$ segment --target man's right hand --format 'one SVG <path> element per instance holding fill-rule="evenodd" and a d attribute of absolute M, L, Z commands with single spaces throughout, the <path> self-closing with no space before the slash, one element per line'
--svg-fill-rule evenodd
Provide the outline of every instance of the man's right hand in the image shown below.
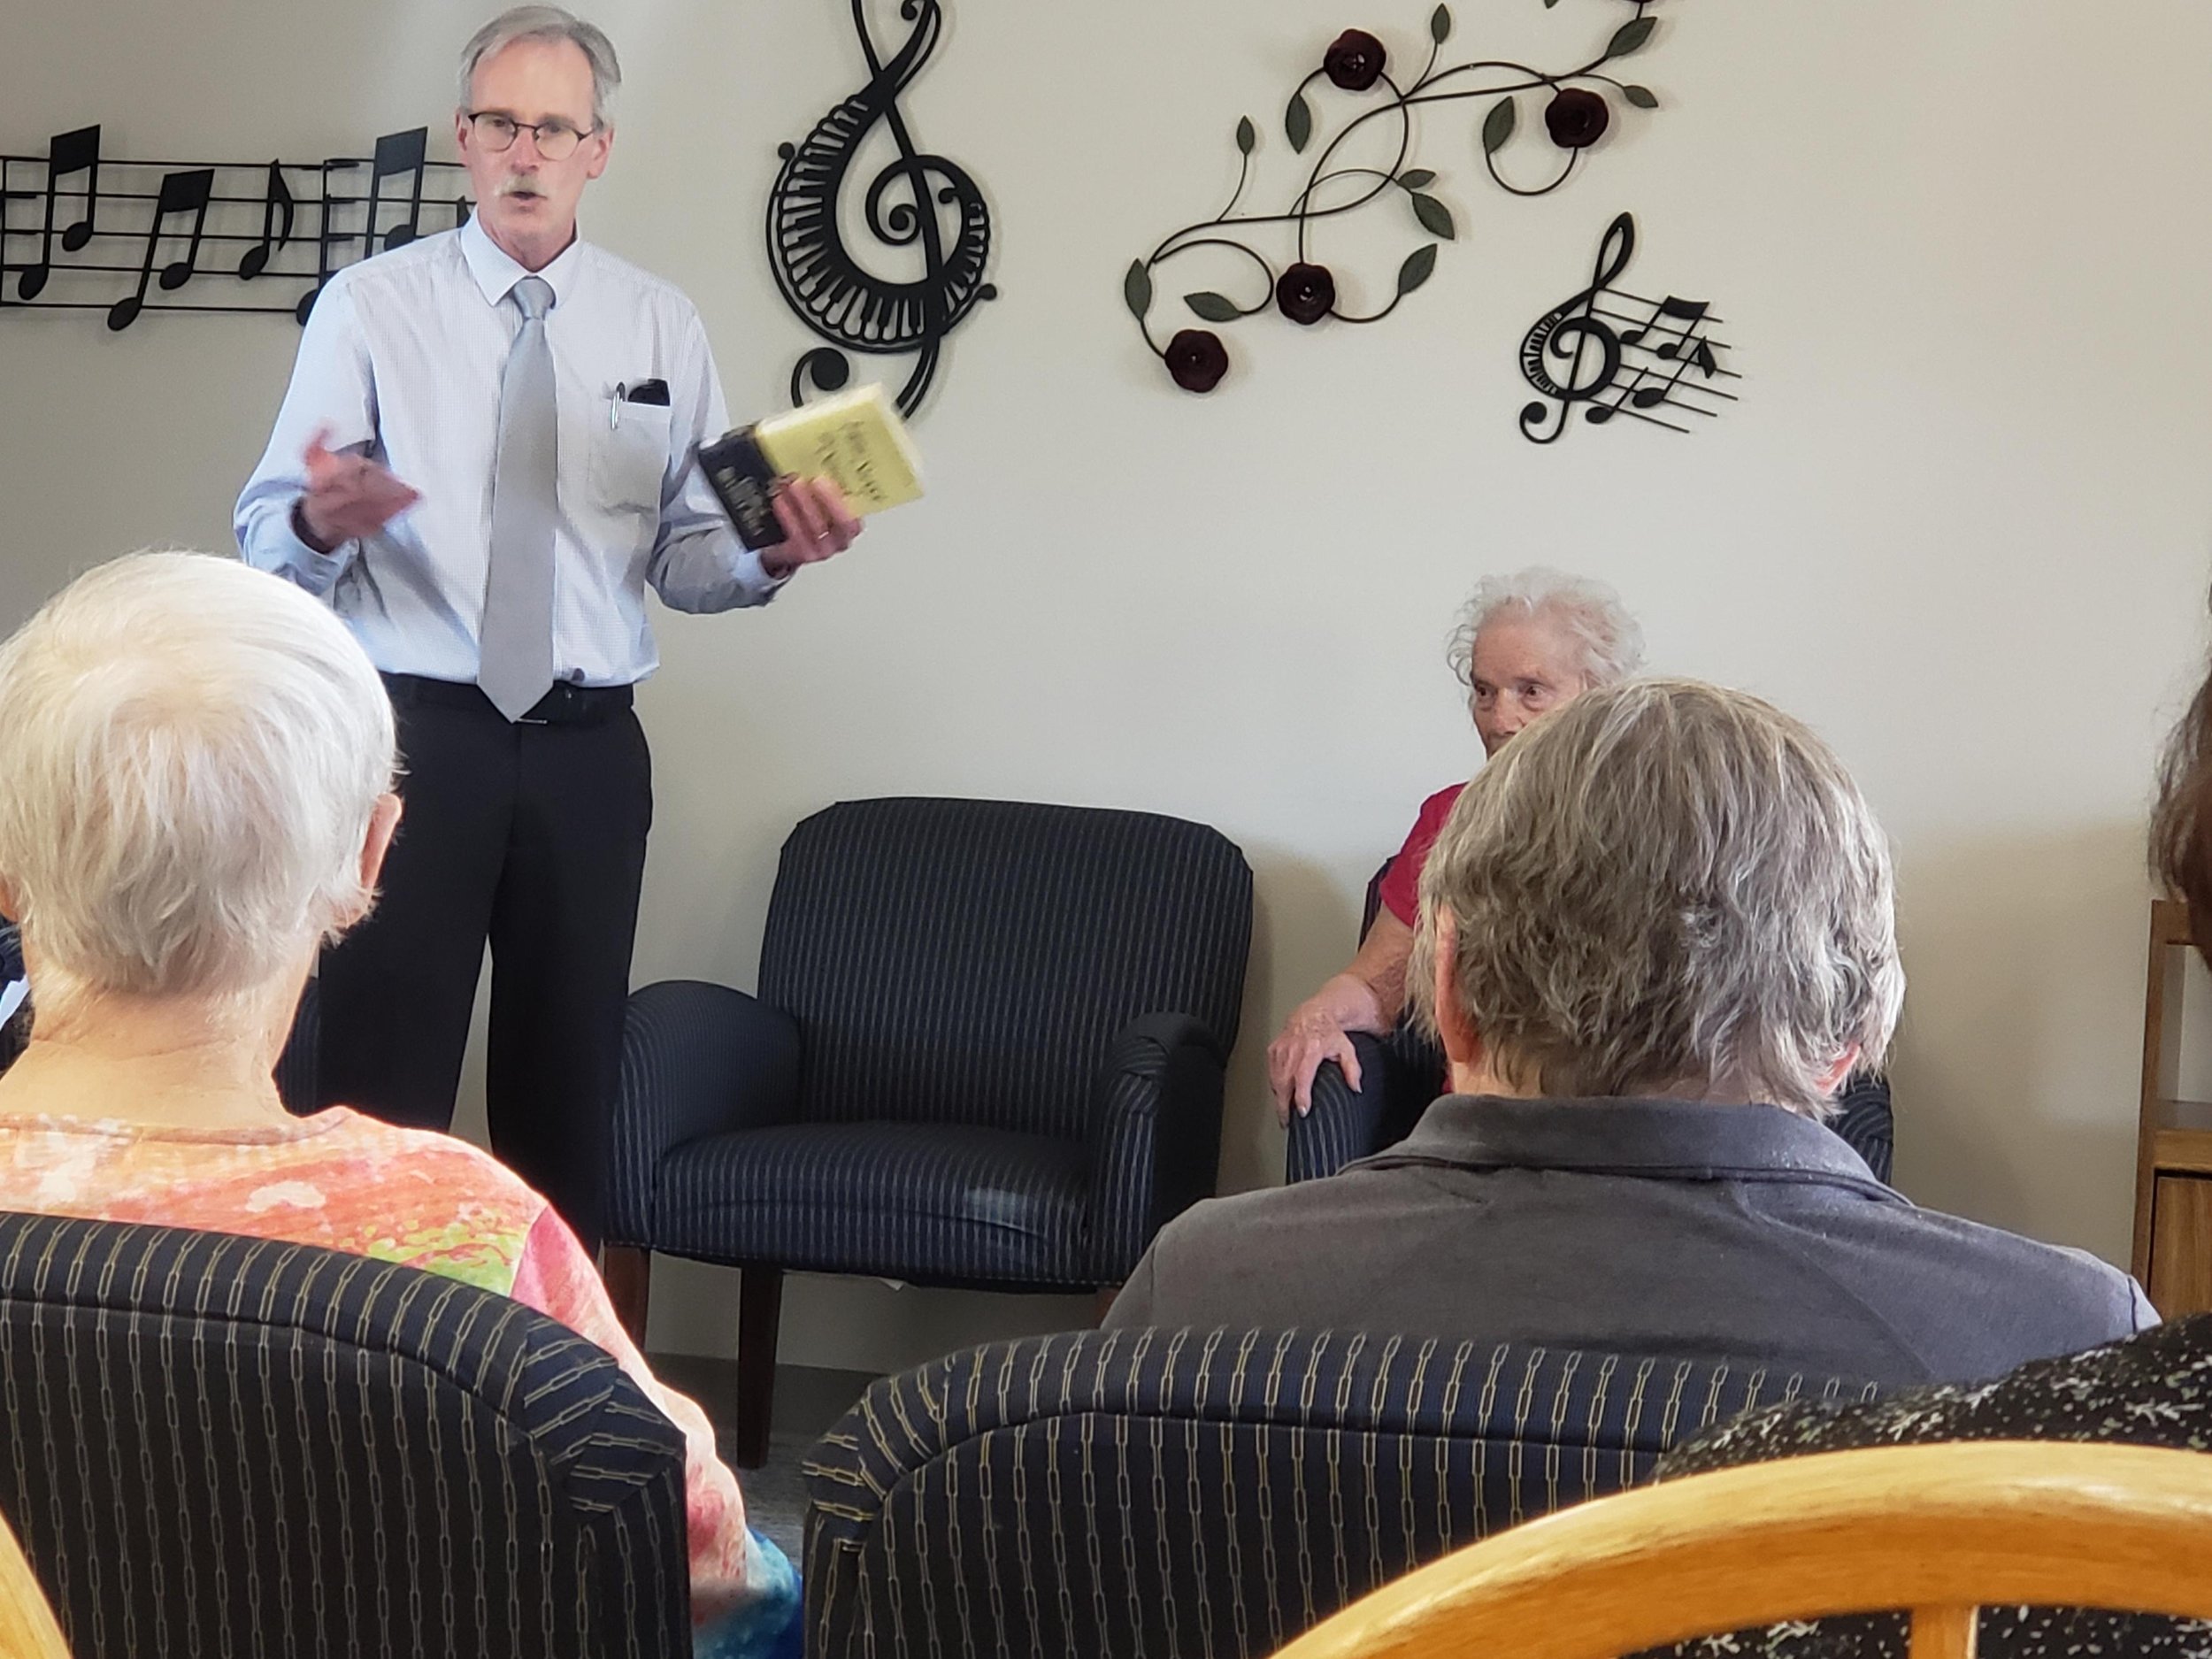
<path fill-rule="evenodd" d="M 403 482 L 380 464 L 360 456 L 329 449 L 330 427 L 318 428 L 303 457 L 307 484 L 295 511 L 295 526 L 315 549 L 327 554 L 347 541 L 373 534 L 420 498 L 419 492 Z"/>

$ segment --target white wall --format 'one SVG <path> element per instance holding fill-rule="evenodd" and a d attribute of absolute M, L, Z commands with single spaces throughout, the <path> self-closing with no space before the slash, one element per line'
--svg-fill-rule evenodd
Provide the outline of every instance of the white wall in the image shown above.
<path fill-rule="evenodd" d="M 1000 218 L 999 300 L 961 334 L 922 428 L 933 493 L 759 615 L 662 621 L 665 669 L 642 699 L 657 757 L 659 810 L 636 971 L 749 982 L 778 842 L 795 818 L 837 797 L 907 791 L 1116 803 L 1205 818 L 1242 844 L 1258 873 L 1258 928 L 1223 1159 L 1227 1186 L 1271 1179 L 1281 1156 L 1256 1064 L 1274 1021 L 1348 952 L 1362 881 L 1427 791 L 1466 772 L 1477 752 L 1440 655 L 1451 610 L 1480 572 L 1543 558 L 1614 580 L 1645 618 L 1656 666 L 1754 687 L 1821 726 L 1853 764 L 1899 843 L 1911 1000 L 1897 1065 L 1901 1184 L 1928 1203 L 2125 1256 L 2146 911 L 2139 834 L 2154 746 L 2194 664 L 2207 561 L 2212 267 L 2204 97 L 2180 65 L 2212 58 L 2212 13 L 2185 0 L 2091 8 L 2070 0 L 1709 0 L 1659 6 L 1663 34 L 1636 66 L 1668 107 L 1626 122 L 1582 177 L 1540 203 L 1504 198 L 1476 163 L 1477 104 L 1430 111 L 1419 150 L 1463 227 L 1426 291 L 1371 331 L 1251 322 L 1230 332 L 1234 378 L 1206 400 L 1178 394 L 1140 349 L 1118 294 L 1127 260 L 1227 194 L 1236 116 L 1254 114 L 1269 167 L 1287 163 L 1277 117 L 1289 87 L 1341 26 L 1372 27 L 1402 55 L 1423 35 L 1427 5 L 958 0 L 946 49 L 910 106 L 921 135 L 984 180 Z M 280 319 L 150 319 L 120 339 L 90 319 L 0 314 L 1 623 L 92 560 L 150 541 L 224 544 L 232 495 L 265 436 L 296 337 Z M 473 7 L 413 3 L 149 8 L 111 0 L 12 0 L 0 63 L 0 148 L 95 119 L 131 154 L 234 157 L 334 152 L 440 114 Z M 609 0 L 631 81 L 613 169 L 588 202 L 588 234 L 683 284 L 704 311 L 735 409 L 772 407 L 804 334 L 773 300 L 757 230 L 774 151 L 856 82 L 846 8 L 832 0 Z M 1602 226 L 1623 206 L 1639 214 L 1638 283 L 1712 296 L 1748 375 L 1741 411 L 1698 436 L 1587 430 L 1540 450 L 1516 434 L 1520 332 L 1580 281 Z M 787 1297 L 787 1358 L 887 1367 L 988 1333 L 1067 1324 L 1082 1308 L 803 1282 Z M 1569 61 L 1624 14 L 1611 0 L 1460 0 L 1457 47 Z M 664 1273 L 657 1342 L 725 1347 L 734 1306 L 726 1279 L 696 1269 Z M 1325 256 L 1377 294 L 1411 242 L 1390 213 L 1325 234 Z"/>

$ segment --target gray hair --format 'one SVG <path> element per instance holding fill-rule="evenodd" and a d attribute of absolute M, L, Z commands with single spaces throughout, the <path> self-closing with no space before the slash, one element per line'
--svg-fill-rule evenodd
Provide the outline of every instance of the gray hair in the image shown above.
<path fill-rule="evenodd" d="M 1901 1010 L 1905 980 L 1895 942 L 1892 856 L 1873 813 L 1837 757 L 1809 729 L 1753 696 L 1689 680 L 1641 680 L 1586 694 L 1530 727 L 1489 761 L 1463 793 L 1424 868 L 1411 987 L 1424 1015 L 1435 1025 L 1437 920 L 1448 913 L 1455 929 L 1448 990 L 1502 1079 L 1552 1096 L 1739 1094 L 1820 1118 L 1829 1110 L 1824 1078 L 1855 1043 L 1866 1065 L 1882 1063 Z"/>
<path fill-rule="evenodd" d="M 41 997 L 51 1003 L 57 988 L 149 995 L 217 995 L 252 989 L 302 957 L 317 936 L 331 937 L 367 906 L 359 857 L 378 798 L 393 786 L 396 757 L 392 709 L 373 665 L 338 618 L 300 589 L 232 559 L 190 553 L 147 553 L 116 560 L 80 577 L 0 648 L 0 865 L 42 964 Z"/>
<path fill-rule="evenodd" d="M 1448 659 L 1456 678 L 1471 690 L 1473 650 L 1478 634 L 1492 621 L 1506 616 L 1555 618 L 1578 647 L 1580 670 L 1584 690 L 1615 684 L 1637 673 L 1643 664 L 1643 631 L 1610 585 L 1541 566 L 1532 566 L 1508 575 L 1484 577 L 1463 610 L 1448 647 Z"/>
<path fill-rule="evenodd" d="M 603 30 L 563 8 L 548 4 L 522 4 L 506 10 L 480 28 L 465 46 L 458 62 L 458 105 L 465 111 L 472 103 L 473 74 L 481 64 L 510 45 L 523 40 L 565 41 L 580 48 L 590 65 L 593 85 L 593 120 L 595 127 L 605 126 L 622 78 L 619 64 L 613 44 Z"/>

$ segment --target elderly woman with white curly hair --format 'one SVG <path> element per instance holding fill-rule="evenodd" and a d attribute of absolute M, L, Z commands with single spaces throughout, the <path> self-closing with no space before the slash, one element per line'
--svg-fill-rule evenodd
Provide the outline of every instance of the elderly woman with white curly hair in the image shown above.
<path fill-rule="evenodd" d="M 1611 587 L 1540 566 L 1483 580 L 1464 609 L 1450 645 L 1449 662 L 1468 693 L 1470 712 L 1486 756 L 1494 756 L 1530 722 L 1591 689 L 1617 682 L 1639 672 L 1644 659 L 1642 630 Z M 1379 886 L 1378 911 L 1353 960 L 1291 1012 L 1266 1053 L 1270 1084 L 1279 1121 L 1310 1111 L 1315 1075 L 1320 1065 L 1334 1060 L 1355 1091 L 1362 1086 L 1361 1063 L 1351 1035 L 1386 1033 L 1396 1025 L 1406 1002 L 1406 972 L 1413 935 L 1415 897 L 1423 864 L 1464 782 L 1440 789 L 1424 801 L 1410 832 Z"/>
<path fill-rule="evenodd" d="M 548 1202 L 484 1153 L 445 1135 L 389 1125 L 342 1108 L 293 1118 L 271 1076 L 317 952 L 369 911 L 381 863 L 400 820 L 393 710 L 371 663 L 336 616 L 294 587 L 233 561 L 191 554 L 145 554 L 113 562 L 79 579 L 0 648 L 0 912 L 16 918 L 36 1007 L 27 1048 L 0 1079 L 0 1209 L 211 1230 L 309 1244 L 409 1264 L 508 1294 L 558 1320 L 611 1353 L 686 1436 L 688 1541 L 699 1652 L 748 1655 L 796 1638 L 796 1577 L 775 1547 L 749 1532 L 737 1481 L 716 1455 L 711 1426 L 697 1405 L 658 1383 L 620 1326 L 589 1258 Z"/>
<path fill-rule="evenodd" d="M 2146 1328 L 2157 1317 L 2131 1279 L 2095 1259 L 1912 1206 L 1821 1122 L 1854 1064 L 1883 1057 L 1903 1003 L 1890 852 L 1871 810 L 1833 752 L 1805 726 L 1752 696 L 1689 681 L 1646 680 L 1588 692 L 1521 735 L 1465 788 L 1429 856 L 1420 885 L 1411 979 L 1449 1057 L 1452 1087 L 1401 1144 L 1325 1179 L 1198 1204 L 1163 1231 L 1110 1313 L 1110 1325 L 1340 1328 L 1487 1342 L 1517 1341 L 1744 1365 L 1884 1384 L 1972 1380 Z"/>

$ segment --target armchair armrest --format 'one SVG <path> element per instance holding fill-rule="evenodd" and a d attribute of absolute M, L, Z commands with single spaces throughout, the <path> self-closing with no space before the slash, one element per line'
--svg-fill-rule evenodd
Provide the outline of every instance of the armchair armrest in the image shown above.
<path fill-rule="evenodd" d="M 1226 1053 L 1204 1023 L 1187 1014 L 1152 1013 L 1138 1017 L 1118 1033 L 1100 1078 L 1089 1137 L 1092 1157 L 1091 1209 L 1093 1273 L 1101 1286 L 1122 1283 L 1161 1226 L 1194 1202 L 1213 1193 L 1217 1171 Z"/>
<path fill-rule="evenodd" d="M 1286 1154 L 1286 1182 L 1292 1183 L 1324 1178 L 1379 1149 L 1391 1093 L 1392 1055 L 1381 1038 L 1369 1033 L 1355 1033 L 1350 1037 L 1359 1064 L 1363 1083 L 1355 1090 L 1335 1060 L 1325 1061 L 1317 1071 L 1312 1083 L 1310 1112 L 1291 1116 Z"/>
<path fill-rule="evenodd" d="M 803 1049 L 798 1026 L 789 1015 L 746 994 L 704 981 L 657 982 L 632 995 L 626 1011 L 619 1076 L 611 1125 L 608 1238 L 613 1242 L 649 1246 L 658 1166 L 668 1151 L 699 1137 L 791 1121 L 797 1109 Z"/>

